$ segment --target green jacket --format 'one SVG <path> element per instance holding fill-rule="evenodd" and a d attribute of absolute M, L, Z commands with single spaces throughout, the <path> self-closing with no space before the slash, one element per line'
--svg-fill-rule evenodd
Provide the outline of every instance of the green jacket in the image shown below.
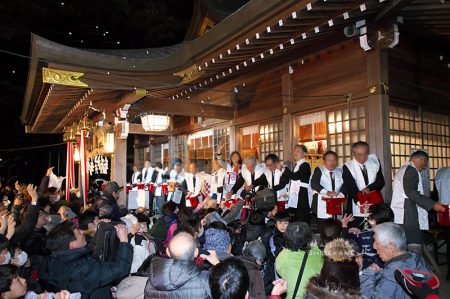
<path fill-rule="evenodd" d="M 276 270 L 279 276 L 280 276 L 287 281 L 288 289 L 286 299 L 291 299 L 292 298 L 296 283 L 305 251 L 292 251 L 285 248 L 279 254 L 276 259 Z M 300 285 L 295 299 L 302 299 L 306 292 L 306 286 L 308 283 L 310 278 L 320 273 L 323 263 L 323 252 L 315 245 L 313 245 L 309 253 Z"/>

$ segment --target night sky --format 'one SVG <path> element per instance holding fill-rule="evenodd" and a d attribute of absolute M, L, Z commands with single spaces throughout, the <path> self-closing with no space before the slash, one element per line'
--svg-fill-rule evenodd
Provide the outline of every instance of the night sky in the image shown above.
<path fill-rule="evenodd" d="M 0 50 L 12 52 L 28 56 L 30 51 L 30 36 L 31 32 L 65 45 L 82 48 L 113 49 L 141 48 L 165 46 L 181 43 L 191 20 L 194 0 L 79 0 L 75 1 L 23 0 L 0 0 Z M 62 169 L 65 162 L 65 146 L 32 150 L 10 151 L 6 152 L 1 150 L 60 143 L 63 137 L 59 135 L 26 134 L 20 120 L 23 98 L 27 78 L 29 59 L 15 56 L 0 52 L 0 137 L 0 177 L 12 180 L 17 176 L 22 181 L 36 183 L 50 165 L 58 169 L 58 155 Z"/>

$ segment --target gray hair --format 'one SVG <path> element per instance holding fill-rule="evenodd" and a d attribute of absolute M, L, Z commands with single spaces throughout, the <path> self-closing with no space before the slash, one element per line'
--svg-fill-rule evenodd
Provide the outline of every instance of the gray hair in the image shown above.
<path fill-rule="evenodd" d="M 401 226 L 397 224 L 391 222 L 387 222 L 375 226 L 373 230 L 377 237 L 378 242 L 380 242 L 383 246 L 387 246 L 391 243 L 399 250 L 403 251 L 407 249 L 407 244 L 405 232 Z"/>
<path fill-rule="evenodd" d="M 252 164 L 250 165 L 256 166 L 257 162 L 255 157 L 251 156 L 247 157 L 246 157 L 244 161 L 244 164 Z"/>

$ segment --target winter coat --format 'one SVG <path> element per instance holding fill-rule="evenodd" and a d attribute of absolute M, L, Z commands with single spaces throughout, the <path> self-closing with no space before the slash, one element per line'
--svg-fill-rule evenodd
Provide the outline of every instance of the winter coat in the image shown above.
<path fill-rule="evenodd" d="M 248 257 L 241 257 L 241 260 L 245 266 L 248 272 L 250 280 L 249 289 L 249 299 L 264 299 L 266 298 L 264 288 L 264 283 L 261 271 L 260 271 L 258 266 L 255 261 Z"/>
<path fill-rule="evenodd" d="M 81 299 L 90 298 L 97 299 L 112 298 L 110 289 L 113 284 L 117 283 L 129 273 L 131 265 L 133 252 L 130 244 L 121 242 L 118 247 L 116 259 L 114 262 L 102 262 L 91 256 L 89 251 L 85 247 L 77 249 L 57 251 L 52 253 L 49 257 L 38 269 L 38 275 L 42 285 L 46 291 L 56 292 L 62 290 L 67 290 L 72 293 L 81 292 Z"/>
<path fill-rule="evenodd" d="M 308 284 L 306 288 L 306 294 L 304 299 L 362 299 L 361 295 L 359 294 L 359 290 L 349 290 L 345 291 L 340 289 L 332 289 L 328 287 L 324 287 L 320 286 L 316 280 L 313 277 Z"/>
<path fill-rule="evenodd" d="M 284 248 L 278 255 L 276 259 L 276 271 L 281 277 L 287 281 L 288 288 L 286 298 L 292 298 L 294 291 L 300 268 L 302 262 L 304 257 L 305 251 L 300 250 L 294 251 Z M 296 299 L 302 298 L 305 293 L 305 288 L 310 278 L 320 273 L 323 263 L 323 254 L 318 247 L 315 245 L 310 248 L 303 274 L 296 297 Z"/>
<path fill-rule="evenodd" d="M 116 292 L 117 299 L 144 299 L 144 292 L 146 283 L 148 278 L 141 276 L 129 276 L 122 280 L 117 287 L 117 294 Z"/>
<path fill-rule="evenodd" d="M 366 268 L 368 269 L 363 270 L 360 276 L 361 290 L 362 295 L 366 298 L 384 298 L 409 299 L 410 297 L 397 282 L 394 275 L 394 271 L 397 269 L 413 269 L 427 272 L 431 272 L 431 270 L 422 257 L 412 252 L 408 252 L 396 257 L 385 263 L 383 269 L 379 272 Z"/>
<path fill-rule="evenodd" d="M 210 296 L 210 290 L 208 280 L 209 273 L 206 271 L 200 271 L 196 266 L 194 261 L 185 261 L 156 257 L 150 262 L 149 275 L 145 288 L 145 299 L 169 298 L 174 299 L 178 298 L 181 299 L 194 298 L 198 299 L 207 298 Z"/>

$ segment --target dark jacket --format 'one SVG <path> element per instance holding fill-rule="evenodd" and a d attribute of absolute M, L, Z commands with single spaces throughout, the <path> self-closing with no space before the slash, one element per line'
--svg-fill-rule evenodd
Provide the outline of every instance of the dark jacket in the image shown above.
<path fill-rule="evenodd" d="M 39 209 L 38 205 L 29 204 L 26 212 L 23 218 L 21 224 L 15 227 L 15 232 L 10 241 L 11 244 L 17 244 L 22 242 L 26 240 L 29 236 L 33 234 L 38 219 L 39 213 Z"/>
<path fill-rule="evenodd" d="M 416 169 L 412 166 L 408 166 L 404 173 L 403 182 L 403 187 L 406 197 L 404 204 L 404 209 L 403 228 L 405 232 L 408 245 L 412 243 L 423 244 L 423 234 L 420 229 L 418 212 L 417 208 L 418 206 L 430 212 L 433 208 L 435 203 L 431 198 L 421 194 L 418 190 L 419 180 L 419 175 Z"/>
<path fill-rule="evenodd" d="M 55 292 L 62 290 L 67 290 L 72 293 L 80 292 L 83 298 L 91 298 L 95 299 L 112 298 L 110 289 L 113 284 L 118 282 L 130 273 L 133 251 L 132 246 L 127 243 L 120 243 L 118 247 L 117 259 L 113 262 L 101 262 L 97 259 L 91 256 L 86 248 L 59 251 L 53 252 L 50 256 L 38 269 L 38 273 L 41 283 L 45 290 Z"/>
<path fill-rule="evenodd" d="M 298 199 L 297 208 L 294 210 L 295 214 L 296 221 L 301 221 L 305 222 L 310 223 L 310 211 L 309 196 L 308 189 L 301 187 L 298 194 Z M 302 163 L 296 172 L 291 171 L 290 169 L 286 168 L 285 169 L 282 176 L 293 181 L 300 180 L 301 182 L 309 184 L 311 173 L 311 167 L 309 163 Z"/>
<path fill-rule="evenodd" d="M 257 264 L 252 258 L 248 257 L 241 257 L 241 260 L 245 266 L 248 272 L 250 281 L 249 288 L 249 298 L 252 299 L 264 299 L 266 298 L 265 294 L 263 277 L 261 272 Z"/>
<path fill-rule="evenodd" d="M 198 299 L 207 298 L 210 296 L 210 290 L 208 280 L 209 273 L 206 271 L 200 271 L 196 266 L 194 261 L 184 261 L 155 257 L 151 262 L 149 272 L 149 277 L 145 289 L 145 299 L 170 298 L 177 298 L 181 299 L 194 298 Z"/>

